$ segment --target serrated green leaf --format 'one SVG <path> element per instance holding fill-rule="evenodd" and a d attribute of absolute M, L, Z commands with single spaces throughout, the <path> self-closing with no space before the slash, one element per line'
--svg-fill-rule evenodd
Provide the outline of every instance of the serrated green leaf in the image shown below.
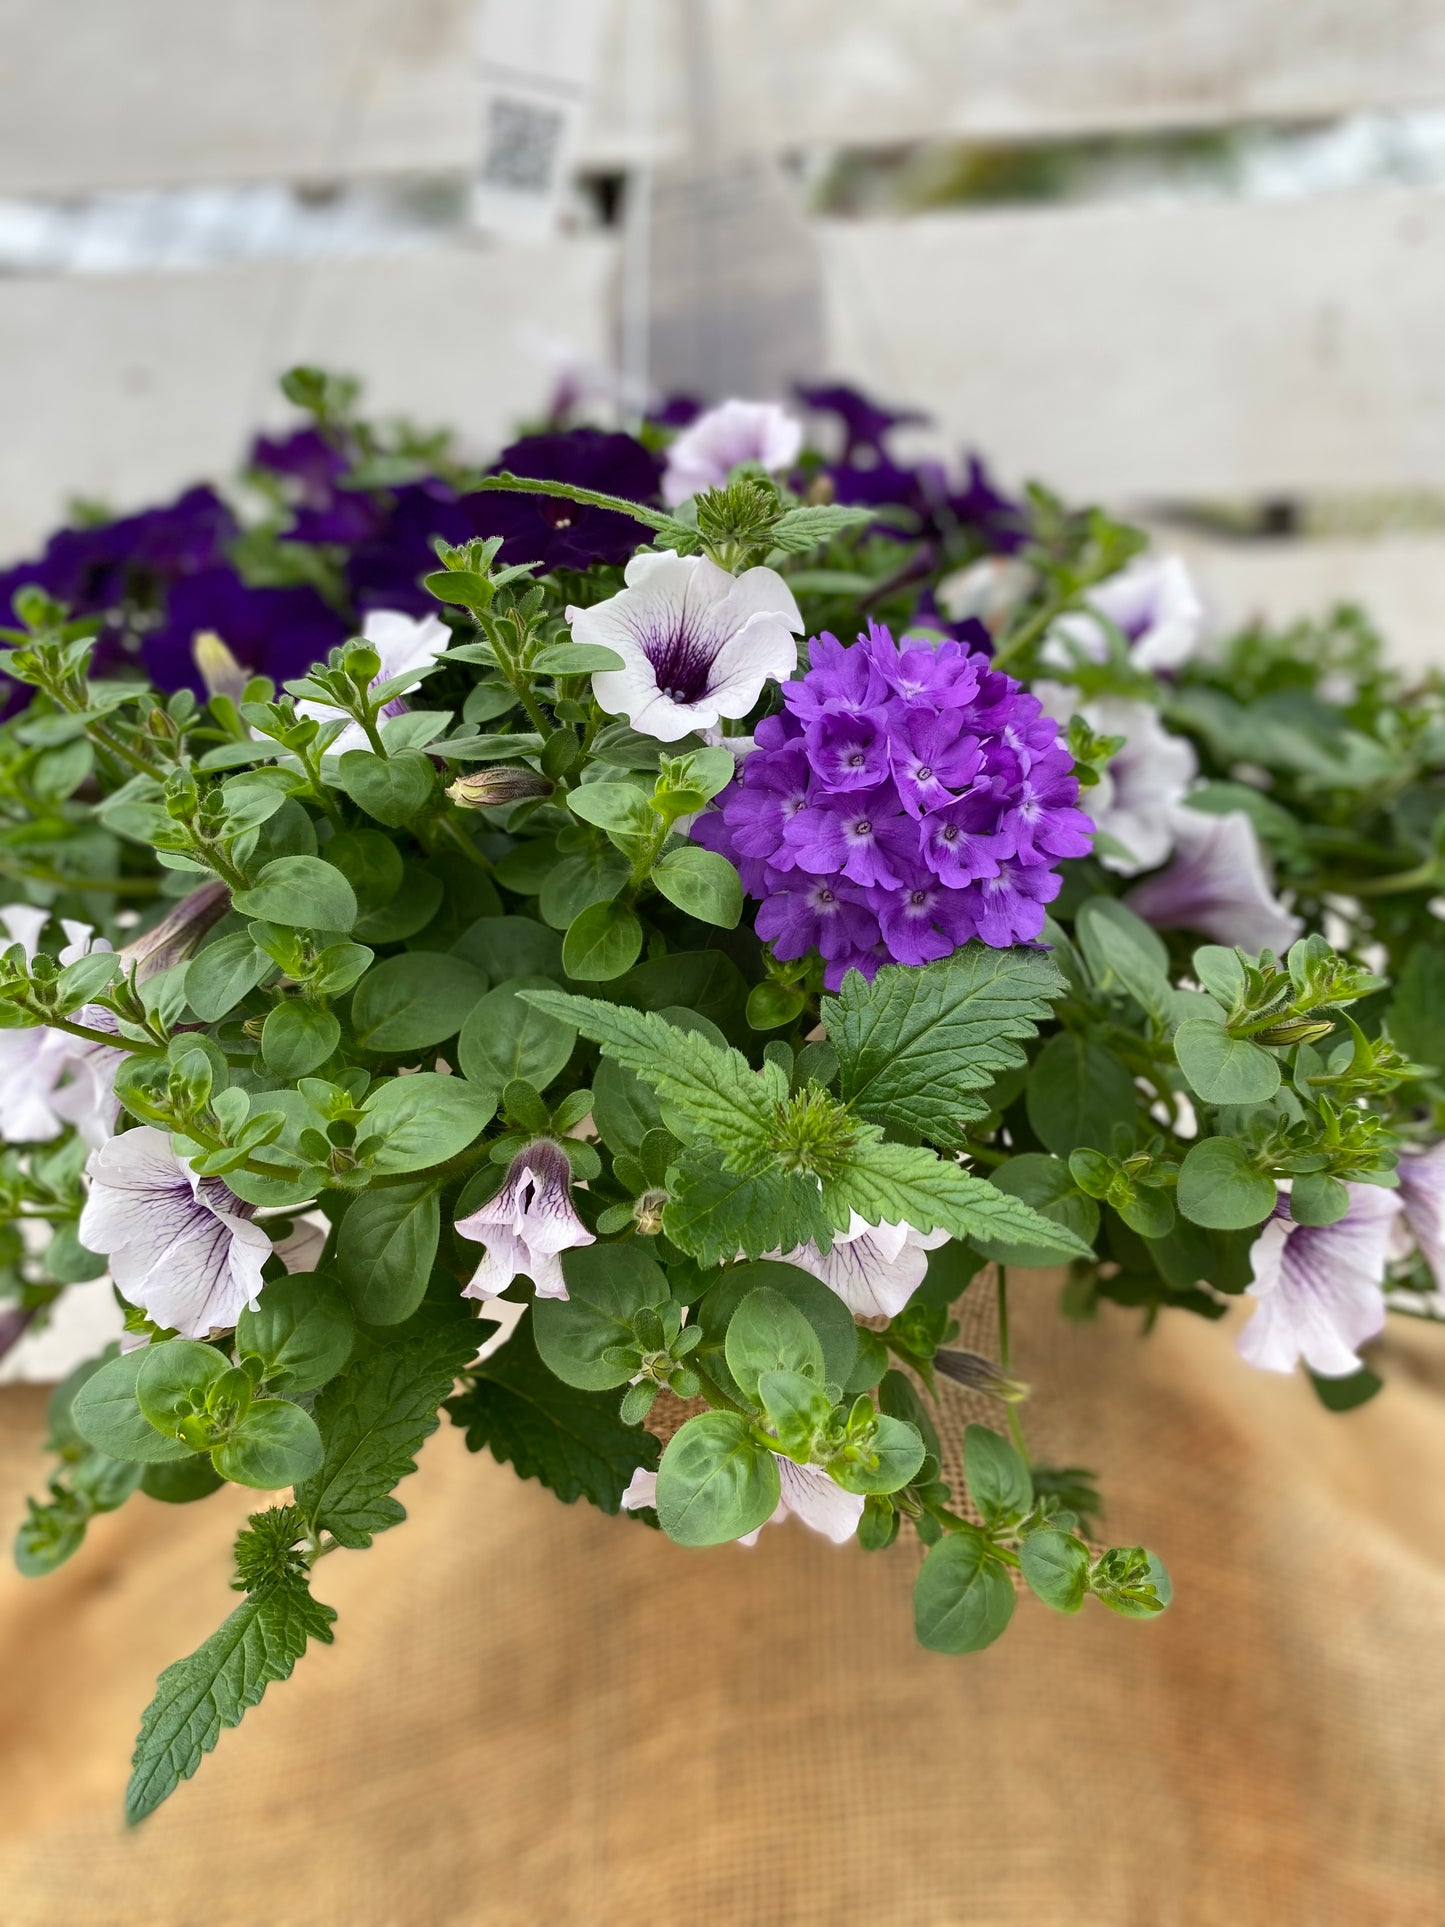
<path fill-rule="evenodd" d="M 960 1121 L 982 1117 L 989 1107 L 980 1096 L 1001 1072 L 1024 1062 L 1020 1042 L 1032 1038 L 1066 985 L 1053 961 L 1037 951 L 993 949 L 973 941 L 942 961 L 919 968 L 884 965 L 869 985 L 858 972 L 849 972 L 837 996 L 823 998 L 822 1020 L 840 1061 L 840 1095 L 858 1115 L 878 1123 L 904 1127 L 941 1146 L 960 1148 L 965 1140 Z"/>
<path fill-rule="evenodd" d="M 295 1501 L 315 1527 L 327 1530 L 342 1546 L 368 1547 L 374 1534 L 400 1523 L 407 1514 L 390 1494 L 400 1479 L 415 1470 L 415 1454 L 438 1425 L 438 1409 L 478 1347 L 478 1327 L 461 1302 L 454 1305 L 425 1305 L 404 1324 L 388 1331 L 386 1344 L 364 1353 L 318 1394 L 315 1411 L 325 1450 L 320 1470 L 296 1489 Z"/>
<path fill-rule="evenodd" d="M 1060 1258 L 1092 1255 L 1092 1248 L 1067 1228 L 1050 1220 L 1027 1204 L 922 1147 L 865 1141 L 852 1148 L 838 1173 L 823 1182 L 822 1205 L 837 1230 L 846 1227 L 854 1210 L 870 1224 L 906 1222 L 918 1230 L 946 1229 L 956 1238 L 978 1238 L 1042 1248 Z"/>
<path fill-rule="evenodd" d="M 535 1478 L 568 1504 L 584 1497 L 605 1512 L 616 1514 L 635 1470 L 656 1468 L 660 1444 L 638 1426 L 626 1426 L 618 1415 L 616 1393 L 578 1390 L 562 1385 L 539 1359 L 529 1321 L 524 1319 L 506 1345 L 477 1367 L 470 1388 L 447 1403 L 448 1414 L 465 1430 L 467 1447 L 476 1452 L 486 1447 L 499 1462 L 510 1462 L 520 1478 Z"/>
<path fill-rule="evenodd" d="M 126 1796 L 126 1820 L 133 1826 L 157 1808 L 198 1766 L 225 1728 L 237 1726 L 246 1710 L 259 1702 L 270 1682 L 287 1679 L 310 1640 L 331 1643 L 335 1610 L 313 1599 L 304 1583 L 296 1581 L 259 1596 L 249 1596 L 194 1653 L 170 1666 L 159 1677 L 155 1696 L 143 1715 Z"/>
<path fill-rule="evenodd" d="M 663 1213 L 663 1230 L 673 1243 L 703 1266 L 727 1262 L 741 1255 L 751 1258 L 811 1241 L 827 1246 L 835 1228 L 823 1211 L 816 1180 L 768 1169 L 746 1174 L 729 1171 L 712 1147 L 700 1144 L 687 1151 L 671 1173 L 670 1197 Z"/>

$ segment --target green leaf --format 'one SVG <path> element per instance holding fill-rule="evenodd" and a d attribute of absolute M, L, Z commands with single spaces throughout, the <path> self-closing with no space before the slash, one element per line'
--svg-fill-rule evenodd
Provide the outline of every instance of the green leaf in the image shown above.
<path fill-rule="evenodd" d="M 727 1327 L 725 1358 L 734 1382 L 749 1400 L 757 1402 L 761 1375 L 775 1371 L 792 1373 L 820 1384 L 824 1377 L 824 1356 L 821 1344 L 806 1317 L 789 1299 L 765 1286 L 748 1291 L 738 1304 Z"/>
<path fill-rule="evenodd" d="M 788 555 L 805 553 L 849 529 L 863 527 L 875 518 L 872 509 L 828 504 L 801 506 L 787 510 L 773 526 L 770 535 L 774 548 Z"/>
<path fill-rule="evenodd" d="M 405 872 L 404 859 L 395 842 L 377 830 L 361 828 L 334 834 L 325 845 L 326 860 L 342 871 L 352 886 L 362 914 L 391 902 L 400 890 Z"/>
<path fill-rule="evenodd" d="M 1066 986 L 1054 963 L 1042 953 L 1020 949 L 998 950 L 972 941 L 948 958 L 920 968 L 884 964 L 869 985 L 860 973 L 849 972 L 838 995 L 823 999 L 822 1020 L 840 1061 L 840 1094 L 856 1114 L 881 1124 L 910 1129 L 940 1145 L 959 1149 L 965 1141 L 961 1122 L 985 1115 L 989 1106 L 980 1096 L 1003 1071 L 1025 1062 L 1019 1043 L 1032 1037 Z"/>
<path fill-rule="evenodd" d="M 410 1317 L 423 1298 L 440 1236 L 440 1210 L 436 1189 L 429 1185 L 384 1186 L 355 1195 L 342 1219 L 337 1246 L 337 1269 L 356 1317 L 369 1324 L 393 1326 Z"/>
<path fill-rule="evenodd" d="M 1009 1195 L 1018 1198 L 1055 1224 L 1092 1246 L 1099 1228 L 1099 1207 L 1092 1198 L 1079 1194 L 1067 1163 L 1055 1157 L 1033 1152 L 1009 1158 L 989 1174 L 989 1182 Z M 991 1261 L 1024 1267 L 1043 1267 L 1057 1262 L 1056 1251 L 1036 1243 L 974 1238 L 975 1245 Z"/>
<path fill-rule="evenodd" d="M 136 1402 L 149 1425 L 173 1437 L 181 1417 L 204 1406 L 208 1392 L 232 1369 L 230 1359 L 215 1346 L 187 1339 L 177 1338 L 151 1344 L 139 1352 L 139 1366 L 135 1381 Z"/>
<path fill-rule="evenodd" d="M 492 984 L 501 985 L 521 979 L 560 979 L 562 972 L 560 934 L 528 917 L 514 915 L 502 917 L 486 917 L 475 920 L 452 945 L 452 951 L 483 970 Z"/>
<path fill-rule="evenodd" d="M 538 893 L 538 910 L 545 924 L 564 932 L 588 906 L 615 899 L 630 881 L 631 865 L 621 852 L 605 845 L 602 850 L 550 859 Z M 510 888 L 516 887 L 508 873 L 500 879 Z"/>
<path fill-rule="evenodd" d="M 1168 1013 L 1171 993 L 1166 945 L 1144 920 L 1115 898 L 1095 897 L 1081 905 L 1076 918 L 1075 933 L 1097 987 L 1104 990 L 1122 990 L 1146 1011 L 1162 1018 Z"/>
<path fill-rule="evenodd" d="M 1383 1387 L 1384 1382 L 1375 1372 L 1366 1367 L 1344 1377 L 1328 1378 L 1311 1372 L 1307 1374 L 1320 1403 L 1328 1410 L 1338 1413 L 1354 1410 L 1374 1397 Z"/>
<path fill-rule="evenodd" d="M 643 962 L 607 986 L 601 994 L 608 1001 L 647 1011 L 662 1011 L 679 1005 L 717 1025 L 728 1037 L 736 1038 L 742 1030 L 747 986 L 737 965 L 719 950 L 688 952 L 675 952 Z"/>
<path fill-rule="evenodd" d="M 950 1533 L 929 1551 L 919 1572 L 914 1591 L 915 1630 L 921 1644 L 934 1652 L 962 1654 L 981 1650 L 997 1639 L 1007 1626 L 1014 1610 L 1015 1592 L 1005 1567 L 993 1556 L 984 1535 L 969 1527 Z"/>
<path fill-rule="evenodd" d="M 657 1509 L 661 1527 L 676 1543 L 697 1548 L 732 1541 L 762 1526 L 777 1508 L 782 1491 L 775 1454 L 752 1439 L 746 1418 L 727 1411 L 711 1411 L 689 1419 L 674 1436 L 663 1453 L 658 1472 Z"/>
<path fill-rule="evenodd" d="M 1261 1223 L 1274 1209 L 1277 1193 L 1274 1181 L 1251 1166 L 1247 1145 L 1235 1138 L 1208 1138 L 1197 1141 L 1188 1152 L 1180 1169 L 1176 1198 L 1178 1210 L 1193 1223 L 1218 1230 L 1242 1229 Z"/>
<path fill-rule="evenodd" d="M 334 1013 L 291 999 L 275 1005 L 266 1018 L 261 1037 L 262 1056 L 269 1070 L 279 1077 L 291 1080 L 310 1074 L 330 1057 L 340 1039 L 341 1025 Z"/>
<path fill-rule="evenodd" d="M 1445 1076 L 1445 971 L 1441 971 L 1439 947 L 1435 942 L 1420 942 L 1409 952 L 1399 976 L 1389 1009 L 1388 1028 L 1391 1036 L 1410 1061 L 1431 1066 Z"/>
<path fill-rule="evenodd" d="M 329 1381 L 345 1365 L 354 1341 L 354 1319 L 340 1288 L 325 1274 L 296 1273 L 270 1280 L 263 1286 L 254 1310 L 244 1308 L 238 1318 L 235 1337 L 238 1355 L 260 1359 L 267 1386 L 288 1396 L 313 1391 Z M 421 1268 L 424 1279 L 430 1266 L 430 1256 Z M 387 1189 L 362 1196 L 385 1197 Z"/>
<path fill-rule="evenodd" d="M 1067 1257 L 1092 1255 L 1091 1246 L 1064 1225 L 1057 1224 L 1020 1200 L 925 1149 L 888 1142 L 861 1143 L 850 1152 L 837 1175 L 823 1181 L 823 1205 L 836 1228 L 847 1226 L 850 1211 L 857 1211 L 869 1224 L 907 1222 L 919 1231 L 946 1229 L 956 1238 L 976 1238 L 1031 1245 L 1047 1253 L 1051 1264 Z"/>
<path fill-rule="evenodd" d="M 220 938 L 199 952 L 186 966 L 183 982 L 186 999 L 192 1011 L 204 1022 L 215 1022 L 226 1016 L 264 977 L 273 966 L 270 958 L 256 946 L 248 932 L 240 931 Z"/>
<path fill-rule="evenodd" d="M 371 751 L 357 749 L 344 753 L 337 762 L 337 782 L 356 804 L 376 820 L 392 828 L 410 827 L 427 809 L 436 791 L 436 768 L 425 754 L 410 748 L 382 758 Z"/>
<path fill-rule="evenodd" d="M 1026 1088 L 1026 1108 L 1031 1128 L 1048 1149 L 1064 1157 L 1080 1146 L 1111 1152 L 1115 1124 L 1134 1130 L 1139 1116 L 1139 1098 L 1127 1068 L 1094 1039 L 1063 1031 L 1048 1041 L 1032 1066 Z"/>
<path fill-rule="evenodd" d="M 533 670 L 556 676 L 594 673 L 619 669 L 624 666 L 622 658 L 604 645 L 569 643 L 552 644 L 540 652 L 530 664 Z"/>
<path fill-rule="evenodd" d="M 1079 1610 L 1087 1593 L 1090 1559 L 1087 1546 L 1071 1534 L 1048 1528 L 1028 1534 L 1020 1544 L 1019 1553 L 1023 1577 L 1036 1596 L 1057 1611 L 1070 1614 Z"/>
<path fill-rule="evenodd" d="M 329 1531 L 340 1544 L 354 1549 L 368 1547 L 374 1534 L 402 1522 L 406 1511 L 390 1494 L 400 1479 L 415 1470 L 415 1453 L 438 1426 L 438 1408 L 478 1349 L 478 1328 L 463 1302 L 424 1305 L 405 1324 L 389 1329 L 386 1344 L 365 1351 L 317 1395 L 315 1413 L 325 1449 L 321 1468 L 296 1490 L 296 1502 L 313 1525 Z"/>
<path fill-rule="evenodd" d="M 259 1702 L 269 1683 L 286 1679 L 311 1639 L 331 1643 L 335 1611 L 312 1598 L 304 1583 L 296 1582 L 247 1598 L 193 1654 L 167 1668 L 158 1678 L 156 1694 L 143 1716 L 126 1797 L 126 1820 L 133 1826 L 157 1808 L 183 1780 L 192 1776 L 223 1730 L 238 1724 L 246 1710 Z"/>
<path fill-rule="evenodd" d="M 645 1080 L 699 1134 L 711 1138 L 731 1170 L 764 1169 L 774 1161 L 770 1143 L 776 1104 L 787 1097 L 787 1079 L 777 1065 L 766 1063 L 761 1074 L 754 1073 L 738 1050 L 721 1048 L 664 1020 L 657 1014 L 547 990 L 523 991 L 524 1001 L 569 1023 L 602 1047 L 604 1053 Z"/>
<path fill-rule="evenodd" d="M 830 1243 L 834 1226 L 822 1209 L 817 1181 L 772 1169 L 744 1175 L 727 1170 L 718 1154 L 705 1144 L 688 1150 L 670 1175 L 670 1198 L 663 1212 L 663 1229 L 669 1240 L 703 1266 L 725 1263 L 741 1255 L 752 1258 L 802 1242 Z"/>
<path fill-rule="evenodd" d="M 643 934 L 640 922 L 630 909 L 614 900 L 589 904 L 569 923 L 563 943 L 563 967 L 575 981 L 600 982 L 620 977 L 634 964 L 642 948 Z"/>
<path fill-rule="evenodd" d="M 385 1081 L 368 1096 L 362 1108 L 366 1117 L 359 1143 L 379 1133 L 381 1144 L 370 1153 L 371 1169 L 380 1174 L 406 1173 L 448 1160 L 470 1145 L 495 1112 L 498 1097 L 463 1078 L 432 1072 L 417 1072 Z"/>
<path fill-rule="evenodd" d="M 1179 1026 L 1173 1040 L 1178 1063 L 1195 1094 L 1213 1104 L 1247 1105 L 1268 1101 L 1280 1087 L 1281 1075 L 1277 1058 L 1248 1039 L 1233 1037 L 1218 1023 L 1192 1018 Z"/>
<path fill-rule="evenodd" d="M 1323 1173 L 1308 1173 L 1295 1177 L 1291 1188 L 1290 1215 L 1294 1222 L 1301 1225 L 1324 1226 L 1337 1222 L 1347 1214 L 1350 1202 L 1348 1189 L 1340 1180 Z"/>
<path fill-rule="evenodd" d="M 651 880 L 664 897 L 686 913 L 706 923 L 727 929 L 735 928 L 741 917 L 743 905 L 742 885 L 735 867 L 721 854 L 692 845 L 667 852 L 652 868 Z"/>
<path fill-rule="evenodd" d="M 450 953 L 413 951 L 387 959 L 373 966 L 359 982 L 352 1000 L 351 1022 L 358 1047 L 368 1052 L 393 1053 L 430 1048 L 457 1034 L 486 991 L 487 979 L 475 966 Z"/>
<path fill-rule="evenodd" d="M 885 1494 L 900 1490 L 914 1479 L 921 1467 L 925 1456 L 924 1440 L 913 1423 L 882 1413 L 876 1420 L 870 1447 L 871 1464 L 863 1461 L 835 1460 L 830 1468 L 831 1474 L 843 1490 L 862 1495 Z"/>
<path fill-rule="evenodd" d="M 661 1115 L 655 1096 L 641 1080 L 611 1059 L 603 1057 L 593 1078 L 593 1120 L 604 1143 L 614 1152 L 637 1154 L 648 1131 L 661 1128 Z"/>
<path fill-rule="evenodd" d="M 970 1423 L 964 1431 L 964 1470 L 969 1494 L 984 1520 L 990 1527 L 1022 1517 L 1031 1508 L 1033 1501 L 1033 1483 L 1027 1465 L 1011 1444 L 991 1428 Z"/>
<path fill-rule="evenodd" d="M 560 1384 L 539 1358 L 529 1320 L 524 1319 L 506 1345 L 476 1367 L 470 1388 L 449 1402 L 447 1409 L 454 1421 L 465 1429 L 469 1450 L 489 1449 L 498 1462 L 511 1463 L 519 1477 L 537 1479 L 567 1504 L 584 1497 L 605 1512 L 616 1514 L 635 1470 L 656 1467 L 659 1447 L 652 1435 L 620 1421 L 615 1392 L 579 1391 Z"/>
<path fill-rule="evenodd" d="M 475 1006 L 460 1034 L 457 1059 L 466 1077 L 479 1088 L 500 1094 L 510 1080 L 521 1079 L 543 1093 L 568 1065 L 578 1036 L 574 1025 L 535 1007 L 522 993 L 533 988 L 548 988 L 547 978 L 517 977 L 487 993 Z"/>
<path fill-rule="evenodd" d="M 1192 958 L 1194 973 L 1198 980 L 1227 1013 L 1233 1008 L 1246 986 L 1245 966 L 1237 950 L 1219 945 L 1202 945 L 1195 950 Z"/>
<path fill-rule="evenodd" d="M 162 1503 L 175 1504 L 191 1503 L 209 1496 L 221 1487 L 224 1482 L 205 1453 L 197 1452 L 186 1459 L 146 1467 L 140 1481 L 141 1489 L 148 1496 Z"/>
<path fill-rule="evenodd" d="M 429 926 L 442 904 L 445 888 L 442 878 L 413 864 L 407 874 L 406 887 L 388 902 L 363 912 L 354 928 L 354 934 L 369 944 L 382 944 L 403 941 Z"/>
<path fill-rule="evenodd" d="M 250 918 L 295 927 L 348 933 L 357 919 L 357 905 L 354 892 L 342 872 L 321 858 L 310 856 L 282 856 L 264 865 L 253 887 L 233 894 L 233 908 Z"/>
<path fill-rule="evenodd" d="M 566 800 L 569 808 L 575 816 L 611 834 L 630 837 L 650 836 L 658 827 L 658 822 L 642 790 L 632 783 L 618 782 L 584 783 L 569 793 Z"/>
<path fill-rule="evenodd" d="M 136 1395 L 136 1381 L 147 1350 L 140 1350 L 108 1360 L 80 1388 L 71 1404 L 71 1418 L 77 1432 L 89 1444 L 112 1458 L 148 1464 L 187 1458 L 191 1449 L 178 1439 L 158 1431 L 141 1412 Z"/>
<path fill-rule="evenodd" d="M 821 1348 L 824 1382 L 844 1386 L 852 1373 L 859 1343 L 859 1329 L 847 1307 L 820 1279 L 798 1267 L 773 1260 L 731 1266 L 702 1296 L 697 1317 L 704 1334 L 702 1352 L 723 1352 L 730 1327 L 739 1306 L 761 1287 L 771 1297 L 782 1298 L 800 1315 Z"/>
<path fill-rule="evenodd" d="M 299 1483 L 320 1469 L 323 1456 L 322 1441 L 315 1420 L 299 1406 L 281 1398 L 268 1398 L 253 1403 L 225 1442 L 214 1449 L 211 1456 L 216 1469 L 227 1481 L 272 1492 Z"/>
<path fill-rule="evenodd" d="M 564 1300 L 536 1300 L 532 1313 L 532 1331 L 541 1360 L 564 1383 L 585 1390 L 604 1390 L 623 1385 L 634 1373 L 631 1364 L 614 1364 L 603 1356 L 609 1348 L 635 1345 L 631 1320 L 640 1309 L 665 1305 L 671 1296 L 667 1275 L 632 1241 L 616 1244 L 599 1244 L 563 1253 L 562 1264 L 569 1296 Z"/>

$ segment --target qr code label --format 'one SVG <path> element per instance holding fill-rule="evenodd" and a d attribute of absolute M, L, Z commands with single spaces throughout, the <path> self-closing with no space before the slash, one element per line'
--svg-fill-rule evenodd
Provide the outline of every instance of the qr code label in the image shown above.
<path fill-rule="evenodd" d="M 488 104 L 486 149 L 481 172 L 484 184 L 512 192 L 545 197 L 553 192 L 567 120 L 565 109 L 510 97 L 494 96 Z"/>

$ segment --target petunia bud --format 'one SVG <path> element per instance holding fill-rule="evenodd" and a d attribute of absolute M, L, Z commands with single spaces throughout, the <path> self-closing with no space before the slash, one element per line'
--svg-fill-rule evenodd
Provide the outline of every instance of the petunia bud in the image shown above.
<path fill-rule="evenodd" d="M 996 1365 L 975 1353 L 941 1348 L 934 1354 L 934 1368 L 955 1382 L 1008 1403 L 1017 1403 L 1029 1397 L 1029 1387 L 1024 1383 L 1004 1375 Z"/>
<path fill-rule="evenodd" d="M 191 956 L 203 937 L 228 910 L 230 900 L 228 887 L 220 881 L 208 881 L 189 893 L 152 927 L 125 945 L 120 954 L 128 965 L 134 965 L 142 979 L 156 975 Z"/>
<path fill-rule="evenodd" d="M 192 646 L 192 655 L 208 696 L 224 694 L 239 702 L 251 678 L 250 672 L 243 667 L 221 637 L 213 631 L 202 631 L 195 636 Z"/>
<path fill-rule="evenodd" d="M 525 767 L 502 766 L 473 771 L 457 778 L 445 791 L 449 799 L 462 808 L 479 809 L 510 804 L 551 795 L 554 789 L 553 783 L 545 777 Z"/>

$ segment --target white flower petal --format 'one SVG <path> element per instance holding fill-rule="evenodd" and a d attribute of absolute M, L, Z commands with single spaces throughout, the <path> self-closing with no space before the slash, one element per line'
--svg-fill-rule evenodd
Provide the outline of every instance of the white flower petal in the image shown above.
<path fill-rule="evenodd" d="M 806 1525 L 840 1545 L 855 1536 L 864 1508 L 864 1497 L 846 1492 L 820 1466 L 800 1465 L 776 1454 L 782 1493 L 780 1510 L 791 1511 Z"/>
<path fill-rule="evenodd" d="M 38 946 L 40 935 L 51 913 L 46 909 L 22 903 L 11 903 L 0 907 L 0 921 L 4 926 L 9 941 L 3 948 L 18 942 L 23 946 L 27 959 L 32 959 Z"/>
<path fill-rule="evenodd" d="M 1300 1360 L 1321 1377 L 1348 1376 L 1361 1367 L 1356 1348 L 1381 1330 L 1386 1315 L 1382 1287 L 1392 1225 L 1402 1206 L 1396 1195 L 1379 1187 L 1350 1184 L 1350 1206 L 1346 1216 L 1328 1227 L 1296 1225 L 1280 1212 L 1265 1225 L 1251 1252 L 1255 1278 L 1247 1290 L 1260 1306 L 1236 1341 L 1241 1356 L 1261 1369 L 1290 1372 Z"/>
<path fill-rule="evenodd" d="M 676 437 L 668 449 L 662 489 L 665 502 L 673 508 L 704 489 L 724 485 L 733 469 L 744 463 L 757 463 L 773 473 L 788 467 L 795 461 L 802 445 L 802 426 L 777 404 L 749 402 L 732 399 L 706 412 Z"/>
<path fill-rule="evenodd" d="M 1445 1140 L 1424 1151 L 1402 1155 L 1397 1168 L 1400 1184 L 1399 1195 L 1410 1234 L 1434 1277 L 1438 1291 L 1445 1292 Z"/>
<path fill-rule="evenodd" d="M 638 1467 L 620 1501 L 622 1508 L 629 1511 L 655 1507 L 656 1501 L 657 1473 Z"/>

